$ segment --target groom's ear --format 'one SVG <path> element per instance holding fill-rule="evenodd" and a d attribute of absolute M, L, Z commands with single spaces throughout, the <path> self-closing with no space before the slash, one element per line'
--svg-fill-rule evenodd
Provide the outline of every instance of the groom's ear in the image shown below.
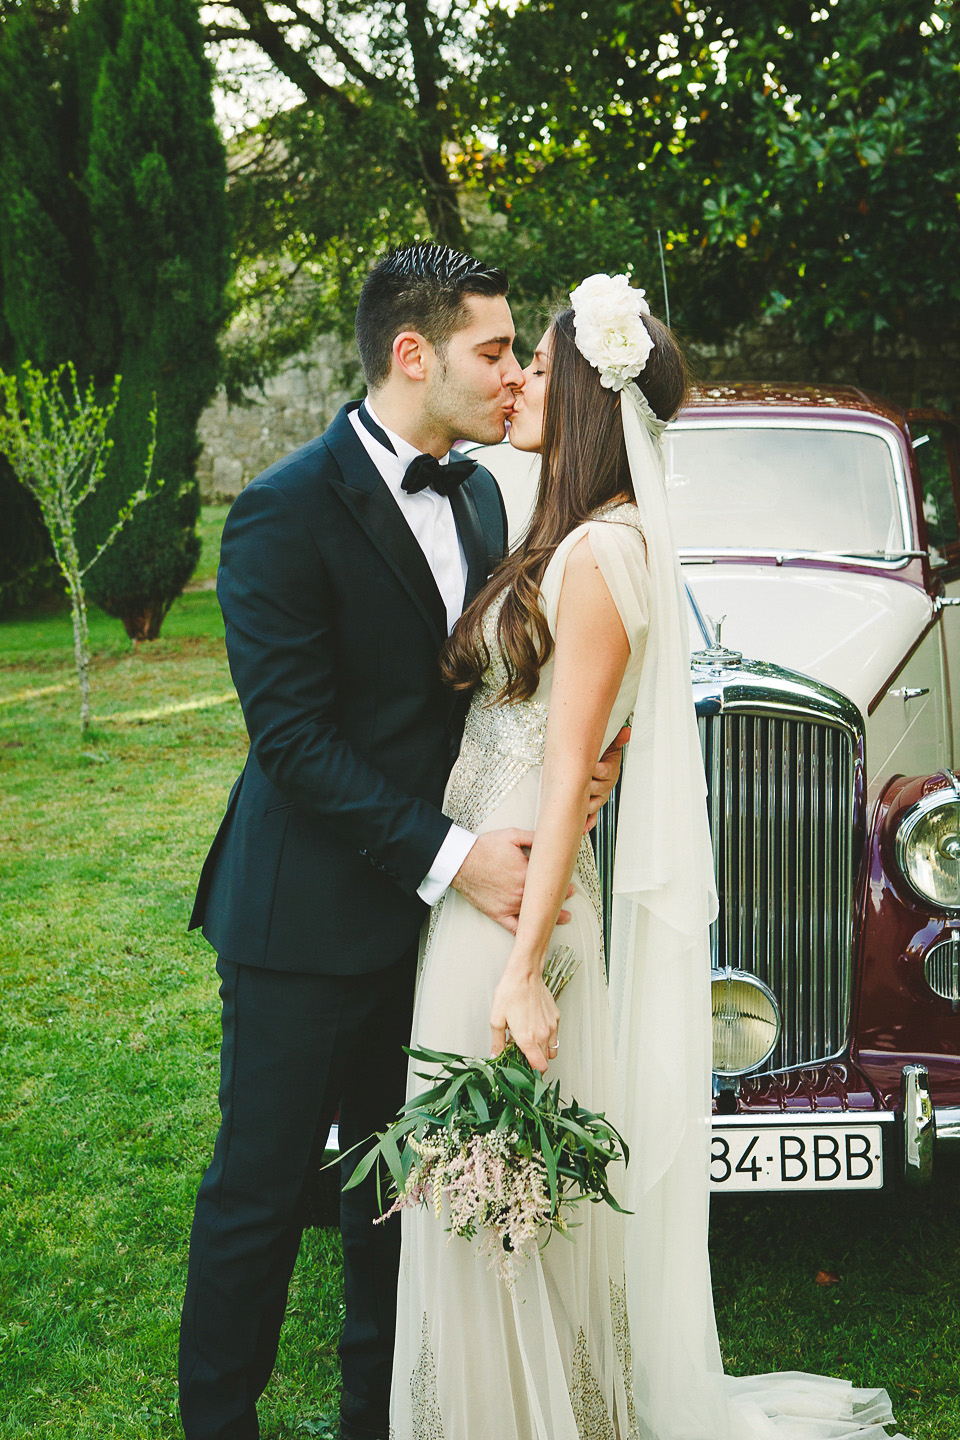
<path fill-rule="evenodd" d="M 434 353 L 433 347 L 420 332 L 403 331 L 394 338 L 392 350 L 395 363 L 406 377 L 417 382 L 426 380 Z"/>

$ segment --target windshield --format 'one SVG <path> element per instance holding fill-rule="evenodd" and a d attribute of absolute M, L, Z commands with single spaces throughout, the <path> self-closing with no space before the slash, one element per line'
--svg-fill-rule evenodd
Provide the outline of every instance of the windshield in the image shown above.
<path fill-rule="evenodd" d="M 863 555 L 895 553 L 910 548 L 903 530 L 892 452 L 882 437 L 864 432 L 812 426 L 718 425 L 700 424 L 668 429 L 664 437 L 668 497 L 676 542 L 680 549 L 754 551 L 811 551 Z"/>

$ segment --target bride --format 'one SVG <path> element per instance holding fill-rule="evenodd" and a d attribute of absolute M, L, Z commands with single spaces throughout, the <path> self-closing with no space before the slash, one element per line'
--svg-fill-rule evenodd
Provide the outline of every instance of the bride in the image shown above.
<path fill-rule="evenodd" d="M 857 1390 L 846 1382 L 796 1373 L 735 1379 L 723 1376 L 712 1305 L 707 1247 L 710 1036 L 707 932 L 716 904 L 700 754 L 690 685 L 684 596 L 665 507 L 659 436 L 686 396 L 686 369 L 676 342 L 624 276 L 596 275 L 580 284 L 537 347 L 510 429 L 511 444 L 542 455 L 540 494 L 527 536 L 465 612 L 444 653 L 446 679 L 473 694 L 459 758 L 450 778 L 443 811 L 473 833 L 512 826 L 536 829 L 516 935 L 512 937 L 450 889 L 431 913 L 421 958 L 412 1044 L 478 1056 L 514 1040 L 535 1068 L 560 1081 L 561 1094 L 607 1116 L 624 1132 L 632 1157 L 618 1184 L 627 1218 L 602 1205 L 580 1204 L 570 1242 L 559 1236 L 527 1256 L 512 1290 L 429 1210 L 404 1211 L 391 1419 L 394 1440 L 784 1440 L 884 1440 L 892 1417 L 886 1392 Z M 632 713 L 633 732 L 622 777 L 608 991 L 597 876 L 584 825 L 594 762 Z M 580 966 L 556 1002 L 540 975 L 557 944 L 573 947 Z M 572 918 L 554 934 L 561 901 Z"/>

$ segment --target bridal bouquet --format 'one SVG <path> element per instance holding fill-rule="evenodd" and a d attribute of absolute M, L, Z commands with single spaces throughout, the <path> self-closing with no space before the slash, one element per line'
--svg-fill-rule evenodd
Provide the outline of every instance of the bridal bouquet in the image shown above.
<path fill-rule="evenodd" d="M 450 1233 L 470 1240 L 480 1237 L 481 1248 L 507 1285 L 513 1285 L 529 1247 L 544 1231 L 567 1232 L 569 1208 L 584 1198 L 605 1203 L 622 1212 L 607 1183 L 607 1169 L 611 1162 L 628 1159 L 627 1147 L 616 1129 L 601 1115 L 584 1110 L 576 1101 L 562 1102 L 558 1087 L 533 1070 L 512 1041 L 497 1059 L 479 1059 L 421 1048 L 407 1051 L 413 1059 L 438 1068 L 420 1077 L 434 1082 L 430 1088 L 410 1100 L 361 1161 L 345 1189 L 360 1183 L 381 1159 L 389 1171 L 396 1197 L 383 1219 L 403 1208 L 430 1205 L 439 1220 L 447 1203 Z M 550 955 L 543 978 L 556 999 L 572 976 L 577 962 L 568 946 Z"/>

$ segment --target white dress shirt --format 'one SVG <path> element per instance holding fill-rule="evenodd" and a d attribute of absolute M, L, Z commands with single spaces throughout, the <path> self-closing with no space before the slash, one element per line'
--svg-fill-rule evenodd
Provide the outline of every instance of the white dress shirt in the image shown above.
<path fill-rule="evenodd" d="M 408 465 L 420 452 L 385 425 L 376 414 L 368 398 L 364 403 L 370 416 L 385 433 L 394 447 L 395 453 L 386 448 L 360 421 L 356 410 L 349 412 L 350 421 L 360 441 L 388 488 L 430 566 L 446 609 L 448 635 L 463 611 L 467 573 L 467 565 L 449 499 L 428 487 L 414 494 L 402 490 L 402 481 Z M 435 904 L 449 885 L 475 842 L 476 836 L 456 825 L 452 825 L 417 893 L 429 905 Z"/>

